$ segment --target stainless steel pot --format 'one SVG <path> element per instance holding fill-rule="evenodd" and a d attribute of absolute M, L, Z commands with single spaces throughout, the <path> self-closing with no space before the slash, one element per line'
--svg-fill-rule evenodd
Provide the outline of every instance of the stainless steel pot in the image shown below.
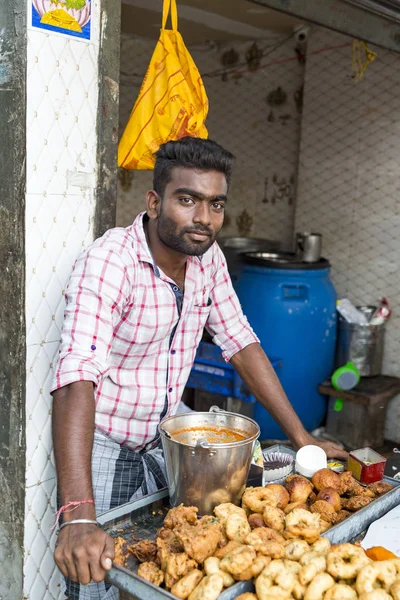
<path fill-rule="evenodd" d="M 159 426 L 166 466 L 171 507 L 183 504 L 198 507 L 200 515 L 211 514 L 216 505 L 225 502 L 239 503 L 245 488 L 254 450 L 255 443 L 260 433 L 260 429 L 256 422 L 249 418 L 238 414 L 223 411 L 217 407 L 212 407 L 209 412 L 189 413 L 174 415 L 163 420 Z M 215 443 L 218 438 L 215 434 L 209 443 L 202 432 L 199 438 L 198 432 L 201 428 L 226 428 L 244 433 L 245 438 L 238 441 L 223 443 Z M 185 433 L 176 434 L 186 429 Z M 193 433 L 192 428 L 198 431 Z"/>
<path fill-rule="evenodd" d="M 244 264 L 244 254 L 247 252 L 263 252 L 276 251 L 280 249 L 281 243 L 278 241 L 257 238 L 234 236 L 232 237 L 222 237 L 218 239 L 218 243 L 223 251 L 231 277 L 235 280 L 239 276 Z"/>
<path fill-rule="evenodd" d="M 302 233 L 296 233 L 296 254 L 303 262 L 310 263 L 317 262 L 321 259 L 322 245 L 322 235 L 318 233 L 311 233 L 306 232 Z"/>

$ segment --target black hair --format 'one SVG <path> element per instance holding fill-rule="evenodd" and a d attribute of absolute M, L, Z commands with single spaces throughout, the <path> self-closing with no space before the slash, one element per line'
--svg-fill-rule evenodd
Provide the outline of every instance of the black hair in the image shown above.
<path fill-rule="evenodd" d="M 224 174 L 229 188 L 235 158 L 230 152 L 226 150 L 220 145 L 212 140 L 192 137 L 184 137 L 177 141 L 170 141 L 161 145 L 159 149 L 155 154 L 155 164 L 153 178 L 153 188 L 162 199 L 167 185 L 171 180 L 172 176 L 172 170 L 176 167 L 182 167 L 205 171 L 217 171 Z"/>

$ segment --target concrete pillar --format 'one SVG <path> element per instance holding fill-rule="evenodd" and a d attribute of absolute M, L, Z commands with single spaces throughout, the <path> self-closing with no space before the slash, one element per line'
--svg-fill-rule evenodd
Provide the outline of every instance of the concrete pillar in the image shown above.
<path fill-rule="evenodd" d="M 24 517 L 25 423 L 25 258 L 24 222 L 25 210 L 25 129 L 26 5 L 24 0 L 1 0 L 0 5 L 0 253 L 0 562 L 1 566 L 0 598 L 9 599 L 22 598 L 23 530 Z"/>

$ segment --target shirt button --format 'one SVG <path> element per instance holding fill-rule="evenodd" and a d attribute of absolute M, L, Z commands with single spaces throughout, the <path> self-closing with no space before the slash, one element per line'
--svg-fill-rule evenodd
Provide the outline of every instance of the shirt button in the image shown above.
<path fill-rule="evenodd" d="M 177 292 L 179 289 L 177 286 L 174 286 L 173 289 L 173 291 Z"/>
<path fill-rule="evenodd" d="M 172 355 L 176 354 L 176 350 L 174 349 L 172 349 L 171 352 Z"/>
<path fill-rule="evenodd" d="M 170 394 L 173 390 L 173 389 L 171 386 L 168 391 L 169 391 Z"/>

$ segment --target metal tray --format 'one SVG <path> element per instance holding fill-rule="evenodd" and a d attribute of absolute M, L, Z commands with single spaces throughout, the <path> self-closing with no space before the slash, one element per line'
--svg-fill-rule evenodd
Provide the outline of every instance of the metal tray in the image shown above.
<path fill-rule="evenodd" d="M 121 536 L 130 543 L 143 539 L 154 539 L 157 531 L 161 526 L 169 507 L 168 489 L 164 488 L 158 492 L 149 495 L 106 512 L 98 516 L 98 521 L 109 534 L 113 537 Z M 323 534 L 332 544 L 336 544 L 359 539 L 373 521 L 383 516 L 390 510 L 400 503 L 400 481 L 389 477 L 383 477 L 386 481 L 394 486 L 392 490 Z M 141 600 L 177 600 L 174 596 L 167 591 L 145 581 L 137 575 L 138 562 L 133 556 L 129 556 L 127 568 L 114 565 L 107 575 L 107 581 L 122 590 Z M 219 596 L 219 600 L 233 600 L 242 593 L 254 591 L 254 587 L 251 581 L 237 583 L 227 589 Z M 277 444 L 262 451 L 266 453 L 279 451 L 295 454 L 294 450 L 283 445 Z"/>
<path fill-rule="evenodd" d="M 355 513 L 337 525 L 334 526 L 321 535 L 327 538 L 333 544 L 340 544 L 349 541 L 353 541 L 359 538 L 368 528 L 371 523 L 385 515 L 391 509 L 400 504 L 400 481 L 389 477 L 384 477 L 383 481 L 389 483 L 393 486 L 392 490 Z M 277 451 L 284 452 L 294 455 L 296 454 L 294 450 L 281 444 L 277 444 L 264 450 L 264 454 Z"/>
<path fill-rule="evenodd" d="M 113 537 L 121 536 L 130 543 L 143 539 L 154 539 L 157 531 L 161 526 L 169 507 L 168 489 L 164 488 L 158 492 L 145 496 L 139 500 L 128 503 L 99 515 L 97 519 L 105 531 Z M 123 591 L 141 600 L 178 600 L 166 590 L 153 585 L 145 581 L 137 575 L 138 562 L 131 554 L 128 559 L 127 569 L 114 564 L 107 575 L 106 580 Z M 220 595 L 218 600 L 233 600 L 242 593 L 248 592 L 254 589 L 252 581 L 238 583 L 227 589 Z"/>

